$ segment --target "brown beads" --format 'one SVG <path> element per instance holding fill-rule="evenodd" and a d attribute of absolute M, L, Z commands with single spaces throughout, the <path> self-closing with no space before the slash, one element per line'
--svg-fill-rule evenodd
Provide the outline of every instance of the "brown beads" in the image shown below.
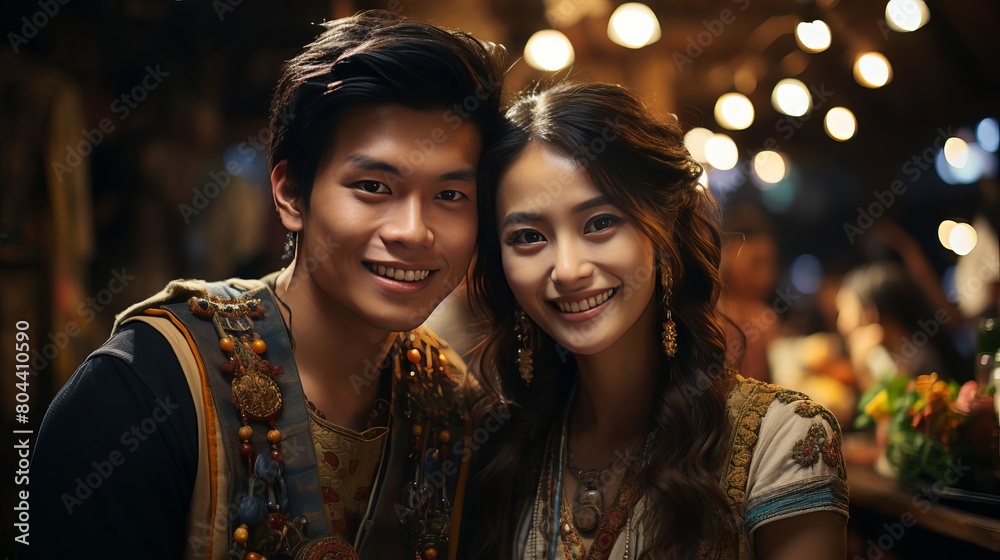
<path fill-rule="evenodd" d="M 251 350 L 258 355 L 266 352 L 267 346 L 265 342 L 261 339 L 255 339 L 251 344 Z"/>
<path fill-rule="evenodd" d="M 449 443 L 451 439 L 451 435 L 449 430 L 440 430 L 438 433 L 438 438 L 440 442 L 445 444 Z"/>
<path fill-rule="evenodd" d="M 249 537 L 248 526 L 245 524 L 241 524 L 234 532 L 233 537 L 235 541 L 241 544 L 245 544 Z"/>
<path fill-rule="evenodd" d="M 283 461 L 283 456 L 281 452 L 277 449 L 271 449 L 269 453 L 269 454 L 274 461 L 280 463 Z"/>
<path fill-rule="evenodd" d="M 264 557 L 259 554 L 253 552 L 249 552 L 244 556 L 245 560 L 264 560 Z"/>
<path fill-rule="evenodd" d="M 240 440 L 244 441 L 248 441 L 252 438 L 253 430 L 251 426 L 242 426 L 238 432 Z"/>
<path fill-rule="evenodd" d="M 408 350 L 406 356 L 409 361 L 414 364 L 419 364 L 421 360 L 421 354 L 419 350 L 415 348 L 410 348 L 412 349 Z"/>
<path fill-rule="evenodd" d="M 419 436 L 423 434 L 423 429 L 422 425 L 416 424 L 414 425 L 413 425 L 411 430 L 411 434 L 415 436 Z"/>
<path fill-rule="evenodd" d="M 438 550 L 434 547 L 429 547 L 424 550 L 422 555 L 424 560 L 436 560 L 438 557 Z"/>
<path fill-rule="evenodd" d="M 241 447 L 241 454 L 246 457 L 250 457 L 252 454 L 253 450 L 252 446 L 248 443 L 244 443 Z"/>
<path fill-rule="evenodd" d="M 268 515 L 267 522 L 270 527 L 275 530 L 280 530 L 284 525 L 287 519 L 285 515 L 281 513 L 274 512 Z"/>
<path fill-rule="evenodd" d="M 221 349 L 225 352 L 232 352 L 235 347 L 235 340 L 231 337 L 226 337 L 220 338 L 219 344 Z"/>
<path fill-rule="evenodd" d="M 268 431 L 267 435 L 268 443 L 275 444 L 281 441 L 282 435 L 280 431 L 276 429 L 272 429 Z"/>

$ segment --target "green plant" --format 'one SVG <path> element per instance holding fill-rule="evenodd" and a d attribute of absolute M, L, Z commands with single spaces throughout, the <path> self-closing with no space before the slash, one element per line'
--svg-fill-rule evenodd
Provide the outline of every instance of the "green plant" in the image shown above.
<path fill-rule="evenodd" d="M 897 469 L 899 478 L 906 481 L 921 478 L 940 479 L 948 472 L 949 464 L 953 459 L 952 444 L 958 427 L 967 420 L 971 403 L 979 387 L 972 381 L 960 386 L 953 380 L 941 380 L 936 373 L 920 376 L 915 380 L 900 376 L 894 377 L 866 391 L 859 400 L 859 414 L 855 421 L 855 428 L 866 429 L 878 423 L 885 423 L 885 452 L 887 461 Z"/>

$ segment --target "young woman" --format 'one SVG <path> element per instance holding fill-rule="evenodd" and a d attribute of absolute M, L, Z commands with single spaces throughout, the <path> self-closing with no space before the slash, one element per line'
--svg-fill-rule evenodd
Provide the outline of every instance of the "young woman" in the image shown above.
<path fill-rule="evenodd" d="M 493 441 L 495 458 L 478 476 L 484 516 L 471 553 L 484 558 L 568 559 L 589 558 L 844 558 L 848 502 L 839 426 L 831 414 L 802 395 L 740 376 L 727 346 L 727 326 L 714 309 L 720 289 L 720 243 L 716 203 L 697 181 L 701 170 L 684 148 L 679 123 L 658 121 L 631 92 L 615 85 L 565 83 L 521 97 L 507 113 L 509 126 L 482 163 L 479 195 L 480 247 L 471 285 L 474 303 L 491 329 L 481 346 L 477 364 L 484 384 L 512 414 Z"/>

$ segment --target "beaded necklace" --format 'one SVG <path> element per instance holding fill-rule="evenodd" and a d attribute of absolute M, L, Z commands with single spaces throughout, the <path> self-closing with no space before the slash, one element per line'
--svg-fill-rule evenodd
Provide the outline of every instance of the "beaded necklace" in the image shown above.
<path fill-rule="evenodd" d="M 248 472 L 248 491 L 240 502 L 236 516 L 239 525 L 232 534 L 233 550 L 248 560 L 261 560 L 263 550 L 279 550 L 287 546 L 289 538 L 303 539 L 304 519 L 289 520 L 285 513 L 288 506 L 286 489 L 283 476 L 283 458 L 280 445 L 282 434 L 274 425 L 283 405 L 281 392 L 274 378 L 285 373 L 281 367 L 270 364 L 263 356 L 267 350 L 267 345 L 254 330 L 254 319 L 261 319 L 266 311 L 261 299 L 254 297 L 263 287 L 233 299 L 225 299 L 215 296 L 189 298 L 189 309 L 198 317 L 212 321 L 219 338 L 219 348 L 228 358 L 221 370 L 231 385 L 232 401 L 240 416 L 241 424 L 238 435 L 241 442 L 240 451 Z M 255 455 L 251 441 L 254 431 L 250 421 L 265 423 L 268 427 L 267 435 L 270 451 Z"/>
<path fill-rule="evenodd" d="M 240 451 L 248 472 L 248 491 L 239 503 L 231 553 L 245 560 L 264 560 L 267 554 L 300 549 L 310 557 L 317 553 L 337 553 L 343 560 L 358 559 L 350 544 L 339 538 L 326 538 L 309 543 L 305 517 L 290 519 L 286 516 L 288 501 L 283 475 L 282 434 L 274 425 L 283 407 L 281 390 L 273 379 L 285 372 L 266 360 L 267 344 L 254 330 L 254 320 L 264 317 L 265 307 L 261 299 L 254 297 L 262 288 L 257 288 L 238 298 L 226 299 L 215 296 L 189 298 L 188 307 L 198 317 L 212 322 L 219 337 L 219 348 L 228 358 L 221 371 L 231 385 L 232 401 L 240 416 Z M 453 383 L 449 361 L 431 342 L 411 332 L 400 334 L 393 346 L 391 361 L 394 378 L 401 380 L 405 403 L 403 415 L 412 423 L 409 458 L 415 463 L 414 476 L 403 488 L 405 506 L 397 509 L 401 524 L 411 532 L 410 548 L 419 560 L 436 560 L 449 546 L 452 509 L 442 475 L 442 464 L 449 459 L 448 444 L 451 440 L 450 416 L 461 408 L 458 399 Z M 266 423 L 269 453 L 253 454 L 251 421 Z"/>

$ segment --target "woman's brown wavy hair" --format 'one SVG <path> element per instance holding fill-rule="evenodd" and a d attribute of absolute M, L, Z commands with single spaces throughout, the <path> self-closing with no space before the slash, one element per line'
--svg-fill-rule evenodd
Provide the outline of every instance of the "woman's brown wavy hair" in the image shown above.
<path fill-rule="evenodd" d="M 486 332 L 472 361 L 483 385 L 496 402 L 508 405 L 512 417 L 493 445 L 494 457 L 475 480 L 483 512 L 475 547 L 483 557 L 512 558 L 517 522 L 535 493 L 547 433 L 564 408 L 576 375 L 574 358 L 535 326 L 535 375 L 529 388 L 520 377 L 515 362 L 517 343 L 514 333 L 516 302 L 503 273 L 496 209 L 497 187 L 506 170 L 530 143 L 542 143 L 578 161 L 592 182 L 652 241 L 660 264 L 673 272 L 673 293 L 669 304 L 677 325 L 679 351 L 662 372 L 647 428 L 658 433 L 642 483 L 649 507 L 641 520 L 645 546 L 642 558 L 690 558 L 706 523 L 729 523 L 733 519 L 716 478 L 727 424 L 725 401 L 729 385 L 725 323 L 714 310 L 721 286 L 719 209 L 713 198 L 697 184 L 702 170 L 684 147 L 682 131 L 676 119 L 657 120 L 634 93 L 613 84 L 564 82 L 522 95 L 507 112 L 507 126 L 484 155 L 479 178 L 479 249 L 470 280 L 470 298 Z M 557 197 L 559 187 L 552 183 L 538 192 L 536 203 L 543 205 Z"/>

